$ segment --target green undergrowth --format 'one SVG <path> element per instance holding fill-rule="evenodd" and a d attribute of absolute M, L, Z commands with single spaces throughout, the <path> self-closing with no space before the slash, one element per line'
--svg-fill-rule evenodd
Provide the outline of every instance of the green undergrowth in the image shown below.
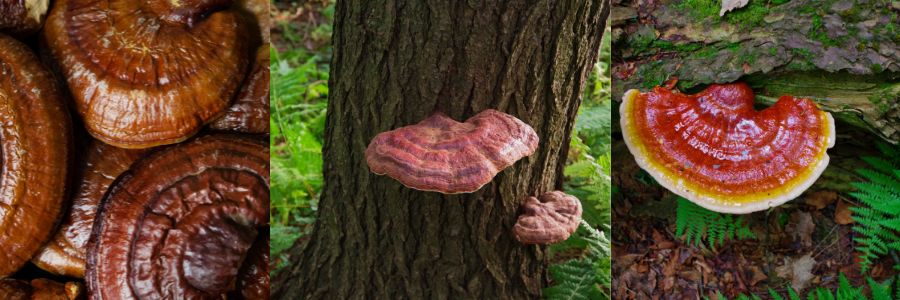
<path fill-rule="evenodd" d="M 756 238 L 749 227 L 749 223 L 743 221 L 743 216 L 739 216 L 735 219 L 732 214 L 714 212 L 704 208 L 680 196 L 677 200 L 676 219 L 676 237 L 684 236 L 687 243 L 691 243 L 692 239 L 695 245 L 699 246 L 703 236 L 706 236 L 706 240 L 711 247 L 718 245 L 722 245 L 726 240 L 749 238 Z"/>
<path fill-rule="evenodd" d="M 839 276 L 839 285 L 837 289 L 831 290 L 822 287 L 818 287 L 814 290 L 808 293 L 805 299 L 812 300 L 892 300 L 897 298 L 892 297 L 892 293 L 894 293 L 893 278 L 879 283 L 867 277 L 869 291 L 867 292 L 864 287 L 853 287 L 849 282 L 842 272 Z M 780 294 L 769 288 L 768 290 L 769 294 L 773 300 L 799 300 L 802 298 L 789 287 L 787 295 Z M 752 293 L 751 296 L 741 295 L 732 299 L 736 300 L 761 300 L 761 298 Z M 728 299 L 718 292 L 716 297 L 720 300 Z M 897 289 L 900 290 L 900 281 L 898 281 Z M 704 299 L 711 300 L 710 298 L 704 296 Z"/>
<path fill-rule="evenodd" d="M 315 218 L 319 195 L 323 183 L 322 170 L 322 148 L 328 93 L 329 62 L 331 50 L 328 41 L 331 35 L 331 27 L 328 23 L 312 25 L 313 24 L 284 22 L 279 24 L 282 28 L 281 38 L 286 48 L 282 52 L 272 50 L 270 103 L 271 153 L 271 174 L 272 178 L 270 219 L 271 229 L 270 236 L 271 242 L 270 255 L 280 262 L 276 267 L 281 269 L 288 260 L 287 250 L 300 238 L 308 233 Z M 317 12 L 331 20 L 333 16 L 333 0 Z M 310 49 L 299 45 L 307 41 L 313 44 L 323 44 L 321 48 Z"/>
<path fill-rule="evenodd" d="M 855 171 L 866 178 L 867 182 L 851 183 L 859 190 L 850 194 L 861 201 L 862 206 L 849 208 L 854 212 L 852 218 L 860 225 L 853 229 L 865 236 L 854 239 L 863 245 L 856 249 L 862 252 L 862 272 L 868 270 L 873 264 L 872 260 L 892 252 L 900 251 L 900 238 L 898 234 L 900 230 L 900 147 L 878 142 L 878 145 L 885 157 L 862 157 L 873 169 L 859 169 Z"/>

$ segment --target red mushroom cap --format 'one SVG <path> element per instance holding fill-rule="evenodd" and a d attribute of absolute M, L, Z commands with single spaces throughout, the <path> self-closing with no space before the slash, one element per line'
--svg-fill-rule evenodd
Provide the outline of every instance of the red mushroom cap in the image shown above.
<path fill-rule="evenodd" d="M 385 174 L 398 180 L 408 187 L 426 191 L 436 191 L 448 194 L 474 192 L 487 183 L 500 171 L 522 158 L 531 154 L 536 150 L 539 139 L 534 130 L 522 121 L 510 115 L 489 109 L 471 118 L 464 123 L 456 122 L 443 113 L 437 113 L 417 124 L 382 133 L 376 136 L 366 150 L 366 158 L 371 171 L 380 175 Z"/>
<path fill-rule="evenodd" d="M 522 203 L 523 214 L 519 216 L 512 232 L 516 239 L 525 244 L 550 244 L 565 241 L 570 235 L 576 231 L 582 214 L 581 202 L 575 197 L 559 191 L 552 191 L 541 195 L 540 200 L 534 197 L 529 197 Z"/>
<path fill-rule="evenodd" d="M 714 84 L 699 94 L 689 95 L 658 87 L 648 94 L 630 90 L 624 95 L 620 111 L 624 140 L 640 166 L 650 174 L 664 187 L 710 210 L 728 213 L 748 213 L 779 205 L 798 196 L 812 184 L 828 165 L 829 159 L 826 150 L 835 144 L 834 120 L 830 114 L 823 111 L 809 99 L 798 99 L 791 96 L 782 96 L 776 104 L 762 111 L 753 109 L 754 93 L 744 82 L 721 85 Z"/>

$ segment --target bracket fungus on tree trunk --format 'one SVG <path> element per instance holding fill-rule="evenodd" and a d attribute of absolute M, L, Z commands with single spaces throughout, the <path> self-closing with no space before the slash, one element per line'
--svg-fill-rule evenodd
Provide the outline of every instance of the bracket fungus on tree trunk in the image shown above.
<path fill-rule="evenodd" d="M 241 16 L 227 7 L 232 3 L 226 0 L 158 0 L 140 1 L 58 0 L 53 6 L 41 38 L 60 67 L 72 97 L 73 105 L 83 120 L 89 133 L 102 141 L 122 148 L 141 148 L 181 142 L 198 132 L 201 127 L 224 114 L 244 78 L 248 62 L 247 33 Z"/>
<path fill-rule="evenodd" d="M 0 34 L 0 108 L 0 162 L 0 177 L 2 181 L 0 185 L 0 278 L 10 275 L 24 265 L 35 253 L 44 242 L 50 238 L 64 211 L 73 159 L 72 124 L 62 95 L 51 72 L 39 62 L 36 56 L 23 44 L 11 37 Z"/>
<path fill-rule="evenodd" d="M 535 197 L 529 197 L 522 203 L 520 215 L 512 231 L 513 237 L 525 244 L 551 244 L 564 241 L 577 230 L 583 212 L 580 201 L 575 197 L 559 191 L 552 191 L 541 195 L 539 199 Z"/>
<path fill-rule="evenodd" d="M 95 139 L 87 137 L 89 140 L 78 147 L 73 180 L 73 193 L 70 200 L 68 211 L 54 237 L 45 243 L 32 259 L 33 263 L 43 269 L 55 274 L 77 278 L 84 278 L 84 260 L 85 248 L 92 229 L 94 219 L 98 204 L 106 191 L 115 178 L 128 169 L 132 163 L 141 155 L 146 152 L 146 149 L 125 149 L 112 146 Z"/>
<path fill-rule="evenodd" d="M 744 83 L 721 85 L 713 84 L 697 95 L 687 95 L 661 87 L 654 88 L 652 92 L 646 93 L 630 90 L 624 96 L 620 111 L 624 140 L 640 166 L 650 174 L 663 186 L 679 195 L 713 211 L 738 214 L 754 212 L 779 205 L 798 196 L 812 184 L 828 165 L 829 159 L 826 150 L 834 145 L 835 139 L 834 121 L 830 114 L 821 110 L 811 100 L 782 96 L 776 104 L 759 112 L 753 108 L 754 92 Z"/>
<path fill-rule="evenodd" d="M 268 281 L 269 272 L 256 272 L 257 280 L 247 280 L 243 272 L 254 271 L 241 268 L 243 264 L 255 264 L 260 252 L 250 248 L 268 246 L 258 243 L 259 233 L 269 226 L 269 147 L 265 141 L 256 137 L 233 134 L 215 134 L 196 137 L 183 143 L 152 150 L 136 161 L 113 182 L 101 201 L 87 247 L 85 279 L 91 299 L 219 299 L 237 287 L 258 288 L 253 282 Z"/>
<path fill-rule="evenodd" d="M 49 6 L 49 0 L 0 0 L 0 33 L 5 34 L 21 39 L 36 33 L 42 26 L 47 17 L 47 13 Z"/>
<path fill-rule="evenodd" d="M 372 141 L 364 153 L 371 172 L 380 175 L 386 174 L 408 187 L 425 191 L 434 191 L 449 194 L 474 192 L 493 179 L 497 173 L 520 159 L 533 153 L 537 147 L 539 138 L 531 127 L 515 117 L 489 108 L 463 123 L 456 122 L 439 111 L 417 124 L 378 134 Z"/>

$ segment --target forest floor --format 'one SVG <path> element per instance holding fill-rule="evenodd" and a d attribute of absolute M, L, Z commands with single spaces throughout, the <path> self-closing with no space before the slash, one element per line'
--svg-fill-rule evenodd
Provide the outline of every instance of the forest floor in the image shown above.
<path fill-rule="evenodd" d="M 839 274 L 844 274 L 853 287 L 866 286 L 868 276 L 879 283 L 897 276 L 896 261 L 888 254 L 875 261 L 865 273 L 861 273 L 860 252 L 855 250 L 860 244 L 854 240 L 862 236 L 854 230 L 849 207 L 858 205 L 858 201 L 847 193 L 856 189 L 847 182 L 862 181 L 852 170 L 868 166 L 858 156 L 879 156 L 873 137 L 858 131 L 842 133 L 839 128 L 837 145 L 828 151 L 832 161 L 824 175 L 802 196 L 778 207 L 744 216 L 756 238 L 730 240 L 711 246 L 704 235 L 701 244 L 686 243 L 682 237 L 675 236 L 677 196 L 654 182 L 651 176 L 640 168 L 618 134 L 614 135 L 612 184 L 620 189 L 613 195 L 612 252 L 613 299 L 701 299 L 705 296 L 716 300 L 716 291 L 731 299 L 741 294 L 769 300 L 769 288 L 784 296 L 792 286 L 800 290 L 800 296 L 806 300 L 806 294 L 817 287 L 833 289 L 839 285 Z"/>

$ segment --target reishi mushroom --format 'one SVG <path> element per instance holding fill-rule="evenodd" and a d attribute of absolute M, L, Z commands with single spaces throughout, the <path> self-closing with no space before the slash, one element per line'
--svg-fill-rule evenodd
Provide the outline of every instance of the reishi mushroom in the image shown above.
<path fill-rule="evenodd" d="M 2 181 L 0 188 L 0 277 L 4 277 L 18 270 L 32 257 L 42 244 L 51 237 L 63 213 L 71 174 L 73 154 L 72 124 L 61 93 L 52 74 L 25 45 L 11 37 L 0 34 L 0 108 L 0 162 L 0 177 Z"/>
<path fill-rule="evenodd" d="M 73 105 L 91 135 L 107 143 L 124 148 L 141 148 L 181 142 L 195 134 L 204 126 L 225 113 L 245 76 L 248 63 L 247 31 L 240 15 L 227 7 L 232 3 L 226 0 L 160 0 L 140 1 L 58 0 L 53 6 L 41 37 L 50 56 L 57 61 L 72 97 Z"/>
<path fill-rule="evenodd" d="M 658 86 L 648 93 L 631 90 L 624 95 L 620 111 L 624 140 L 639 165 L 655 178 L 660 184 L 675 193 L 713 211 L 740 214 L 753 212 L 779 205 L 798 196 L 813 183 L 828 165 L 829 159 L 826 150 L 834 145 L 835 139 L 834 121 L 830 113 L 824 112 L 809 99 L 801 99 L 783 95 L 774 106 L 757 112 L 753 106 L 755 97 L 753 92 L 744 82 L 723 85 L 713 84 L 697 95 L 687 95 Z"/>
<path fill-rule="evenodd" d="M 368 165 L 373 173 L 380 175 L 385 174 L 399 181 L 408 187 L 425 191 L 435 191 L 447 194 L 474 192 L 493 179 L 497 173 L 522 158 L 531 154 L 536 150 L 539 139 L 534 130 L 522 121 L 512 116 L 489 108 L 463 123 L 456 122 L 443 113 L 437 112 L 420 123 L 379 134 L 372 140 L 365 153 Z"/>
<path fill-rule="evenodd" d="M 5 278 L 0 280 L 0 299 L 9 300 L 83 300 L 87 299 L 84 287 L 80 282 L 69 282 L 65 284 L 46 279 L 34 279 L 29 283 L 21 280 Z"/>
<path fill-rule="evenodd" d="M 575 197 L 559 191 L 552 191 L 541 195 L 540 199 L 533 197 L 528 197 L 521 205 L 522 214 L 520 214 L 511 234 L 523 244 L 551 244 L 564 241 L 577 230 L 582 214 L 582 207 L 580 201 Z"/>
<path fill-rule="evenodd" d="M 246 280 L 241 268 L 243 264 L 254 264 L 259 252 L 251 247 L 263 247 L 259 241 L 260 232 L 265 233 L 269 223 L 269 149 L 267 141 L 253 136 L 220 133 L 195 137 L 183 143 L 154 149 L 142 156 L 113 182 L 101 201 L 87 247 L 85 279 L 91 299 L 159 299 L 169 297 L 179 299 L 219 299 L 236 287 L 259 288 L 251 282 L 268 281 L 269 272 L 256 272 L 267 279 Z"/>
<path fill-rule="evenodd" d="M 47 17 L 47 13 L 49 6 L 49 0 L 0 0 L 0 33 L 9 35 L 19 39 L 29 36 L 37 32 L 42 26 Z"/>
<path fill-rule="evenodd" d="M 210 128 L 216 130 L 224 130 L 255 134 L 268 134 L 270 129 L 270 105 L 269 99 L 270 95 L 270 54 L 269 43 L 258 48 L 252 70 L 242 86 L 234 102 L 224 115 L 210 124 Z"/>
<path fill-rule="evenodd" d="M 78 147 L 77 155 L 73 175 L 73 192 L 69 204 L 69 208 L 59 228 L 53 238 L 46 242 L 32 259 L 33 263 L 43 269 L 55 274 L 77 278 L 84 278 L 84 260 L 85 248 L 92 229 L 94 219 L 98 204 L 113 180 L 123 172 L 141 155 L 147 151 L 146 149 L 125 149 L 112 146 L 87 136 L 89 140 Z"/>

